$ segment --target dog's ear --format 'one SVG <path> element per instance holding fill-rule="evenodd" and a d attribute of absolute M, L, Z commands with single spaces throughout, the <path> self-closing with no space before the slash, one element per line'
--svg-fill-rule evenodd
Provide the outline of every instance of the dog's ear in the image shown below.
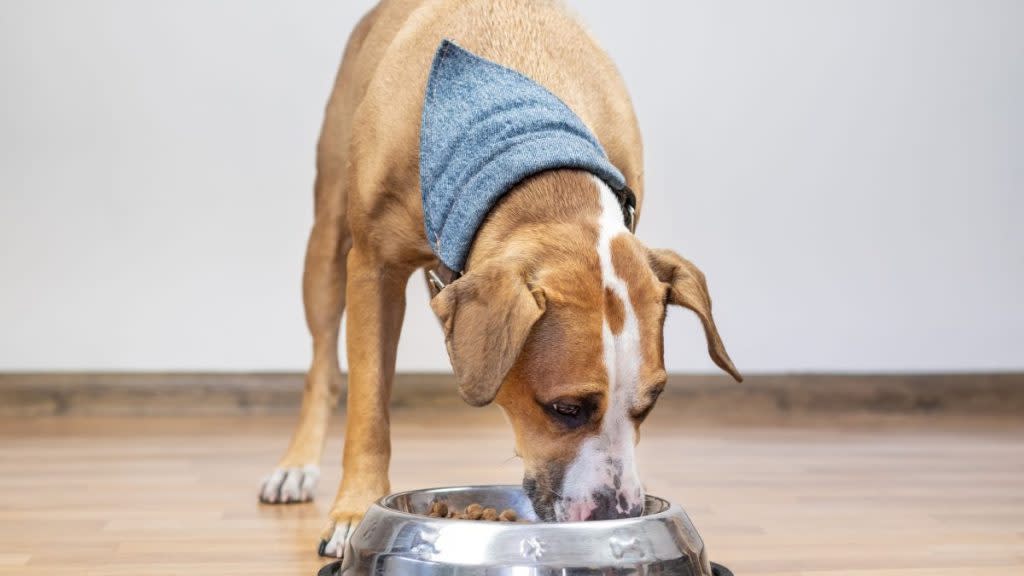
<path fill-rule="evenodd" d="M 713 318 L 711 307 L 711 301 L 704 275 L 696 266 L 673 251 L 662 249 L 649 249 L 648 254 L 649 262 L 657 277 L 669 286 L 669 302 L 693 310 L 701 320 L 707 340 L 709 355 L 716 364 L 740 383 L 743 378 L 733 364 L 722 341 Z"/>
<path fill-rule="evenodd" d="M 513 269 L 494 266 L 470 272 L 441 290 L 431 301 L 431 307 L 439 318 L 445 333 L 446 345 L 462 398 L 472 406 L 483 406 L 493 401 L 505 377 L 517 359 L 533 326 L 545 310 L 544 292 L 538 288 L 530 289 L 521 275 Z"/>

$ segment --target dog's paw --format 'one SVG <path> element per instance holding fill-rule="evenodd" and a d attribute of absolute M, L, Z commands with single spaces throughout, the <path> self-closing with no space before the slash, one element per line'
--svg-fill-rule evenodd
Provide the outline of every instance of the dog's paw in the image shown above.
<path fill-rule="evenodd" d="M 323 532 L 319 548 L 319 556 L 342 558 L 346 549 L 348 542 L 362 518 L 362 514 L 337 513 L 331 512 L 332 519 Z"/>
<path fill-rule="evenodd" d="M 281 504 L 307 502 L 313 499 L 314 494 L 320 471 L 317 465 L 308 465 L 301 467 L 278 467 L 262 481 L 259 497 L 261 502 L 268 504 Z"/>

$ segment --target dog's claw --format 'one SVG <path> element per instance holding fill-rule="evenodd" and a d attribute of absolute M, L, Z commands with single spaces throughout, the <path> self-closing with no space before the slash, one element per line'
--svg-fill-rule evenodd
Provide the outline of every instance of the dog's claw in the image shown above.
<path fill-rule="evenodd" d="M 332 532 L 329 540 L 321 540 L 318 551 L 320 556 L 342 559 L 349 540 L 358 524 L 358 519 L 339 519 L 336 523 Z"/>
<path fill-rule="evenodd" d="M 319 475 L 319 467 L 315 465 L 308 465 L 301 467 L 282 467 L 276 469 L 262 481 L 259 498 L 261 502 L 268 504 L 281 504 L 307 502 L 312 500 Z"/>

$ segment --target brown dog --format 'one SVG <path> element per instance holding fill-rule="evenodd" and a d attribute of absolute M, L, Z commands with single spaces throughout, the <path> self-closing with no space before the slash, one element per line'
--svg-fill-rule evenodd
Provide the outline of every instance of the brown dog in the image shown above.
<path fill-rule="evenodd" d="M 315 353 L 306 383 L 300 420 L 289 449 L 260 491 L 263 502 L 300 502 L 312 498 L 329 414 L 339 395 L 341 379 L 337 353 L 340 318 L 348 302 L 347 347 L 350 367 L 343 478 L 324 535 L 323 553 L 341 556 L 347 538 L 369 504 L 389 492 L 389 400 L 408 278 L 417 270 L 438 264 L 425 235 L 419 176 L 419 134 L 425 86 L 434 52 L 445 37 L 474 53 L 526 75 L 558 96 L 594 133 L 641 203 L 643 188 L 641 139 L 629 96 L 611 60 L 558 2 L 531 0 L 384 0 L 362 19 L 351 36 L 326 113 L 318 151 L 314 223 L 305 262 L 304 301 Z M 578 170 L 551 170 L 521 181 L 491 212 L 472 245 L 464 275 L 436 295 L 430 303 L 440 319 L 462 396 L 474 406 L 497 402 L 508 415 L 525 468 L 524 484 L 540 517 L 549 520 L 595 519 L 639 514 L 644 496 L 632 457 L 638 429 L 665 384 L 662 328 L 668 303 L 690 308 L 701 318 L 713 361 L 739 379 L 717 332 L 703 275 L 694 265 L 670 251 L 646 249 L 627 229 L 618 200 L 601 180 Z"/>

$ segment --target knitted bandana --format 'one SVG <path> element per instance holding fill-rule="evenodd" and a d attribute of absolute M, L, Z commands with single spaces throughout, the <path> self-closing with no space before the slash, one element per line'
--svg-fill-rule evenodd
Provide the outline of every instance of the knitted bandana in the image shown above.
<path fill-rule="evenodd" d="M 601 178 L 614 190 L 626 189 L 626 182 L 620 171 L 611 164 L 597 139 L 567 105 L 546 89 L 522 74 L 472 54 L 448 40 L 443 40 L 434 58 L 425 95 L 420 142 L 420 176 L 426 232 L 435 254 L 451 270 L 462 271 L 475 235 L 489 212 L 503 195 L 524 179 L 546 170 L 565 168 L 586 170 Z"/>

